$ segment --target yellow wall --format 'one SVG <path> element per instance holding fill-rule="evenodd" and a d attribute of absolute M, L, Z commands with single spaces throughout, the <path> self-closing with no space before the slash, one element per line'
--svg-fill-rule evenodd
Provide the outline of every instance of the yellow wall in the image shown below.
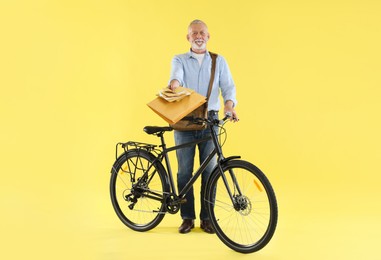
<path fill-rule="evenodd" d="M 207 21 L 211 35 L 209 49 L 221 54 L 227 59 L 237 86 L 240 122 L 228 126 L 229 133 L 225 151 L 227 155 L 240 155 L 262 168 L 273 184 L 279 200 L 279 228 L 274 238 L 273 251 L 280 249 L 292 259 L 310 259 L 297 250 L 317 250 L 319 238 L 327 240 L 329 254 L 345 260 L 355 256 L 372 260 L 376 251 L 376 234 L 380 233 L 379 220 L 380 216 L 381 130 L 380 116 L 381 108 L 381 2 L 369 0 L 277 1 L 198 1 L 169 0 L 47 1 L 0 0 L 0 64 L 1 180 L 0 184 L 2 245 L 2 254 L 33 256 L 50 259 L 53 252 L 66 259 L 95 254 L 86 239 L 93 239 L 106 219 L 117 222 L 109 202 L 108 188 L 109 172 L 114 159 L 114 145 L 119 141 L 136 140 L 155 142 L 155 138 L 142 133 L 143 126 L 165 124 L 145 105 L 167 83 L 172 55 L 187 52 L 186 27 L 192 19 L 198 18 Z M 313 222 L 315 229 L 303 236 L 287 239 Z"/>

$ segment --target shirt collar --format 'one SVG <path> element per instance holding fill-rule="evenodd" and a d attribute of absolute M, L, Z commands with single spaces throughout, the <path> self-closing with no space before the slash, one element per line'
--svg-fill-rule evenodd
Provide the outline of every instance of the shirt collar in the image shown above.
<path fill-rule="evenodd" d="M 186 54 L 188 54 L 188 58 L 195 58 L 192 51 L 191 52 L 191 48 L 188 53 Z M 210 56 L 209 52 L 210 51 L 206 50 L 205 57 Z"/>

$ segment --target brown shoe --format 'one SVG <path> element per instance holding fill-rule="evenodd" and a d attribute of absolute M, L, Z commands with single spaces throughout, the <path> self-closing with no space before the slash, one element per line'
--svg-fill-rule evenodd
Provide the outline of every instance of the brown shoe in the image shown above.
<path fill-rule="evenodd" d="M 208 220 L 201 220 L 201 224 L 200 225 L 201 229 L 203 229 L 206 233 L 213 234 L 215 233 L 215 231 L 210 221 Z"/>
<path fill-rule="evenodd" d="M 192 219 L 184 219 L 181 225 L 178 230 L 180 232 L 178 233 L 186 234 L 184 233 L 189 233 L 194 227 L 194 220 Z"/>

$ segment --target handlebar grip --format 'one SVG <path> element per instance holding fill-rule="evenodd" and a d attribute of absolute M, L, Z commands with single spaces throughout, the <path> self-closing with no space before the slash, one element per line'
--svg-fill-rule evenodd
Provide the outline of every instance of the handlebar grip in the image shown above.
<path fill-rule="evenodd" d="M 225 112 L 225 116 L 222 120 L 222 121 L 226 121 L 228 119 L 232 117 L 232 113 L 231 112 L 227 112 L 226 114 Z"/>

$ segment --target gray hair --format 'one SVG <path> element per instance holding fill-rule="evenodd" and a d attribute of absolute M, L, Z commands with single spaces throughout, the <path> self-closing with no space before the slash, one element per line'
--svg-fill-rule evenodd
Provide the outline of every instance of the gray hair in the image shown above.
<path fill-rule="evenodd" d="M 193 20 L 189 25 L 188 28 L 188 33 L 192 25 L 197 24 L 203 24 L 206 28 L 208 31 L 208 28 L 206 24 L 206 23 L 201 20 L 197 19 Z"/>

